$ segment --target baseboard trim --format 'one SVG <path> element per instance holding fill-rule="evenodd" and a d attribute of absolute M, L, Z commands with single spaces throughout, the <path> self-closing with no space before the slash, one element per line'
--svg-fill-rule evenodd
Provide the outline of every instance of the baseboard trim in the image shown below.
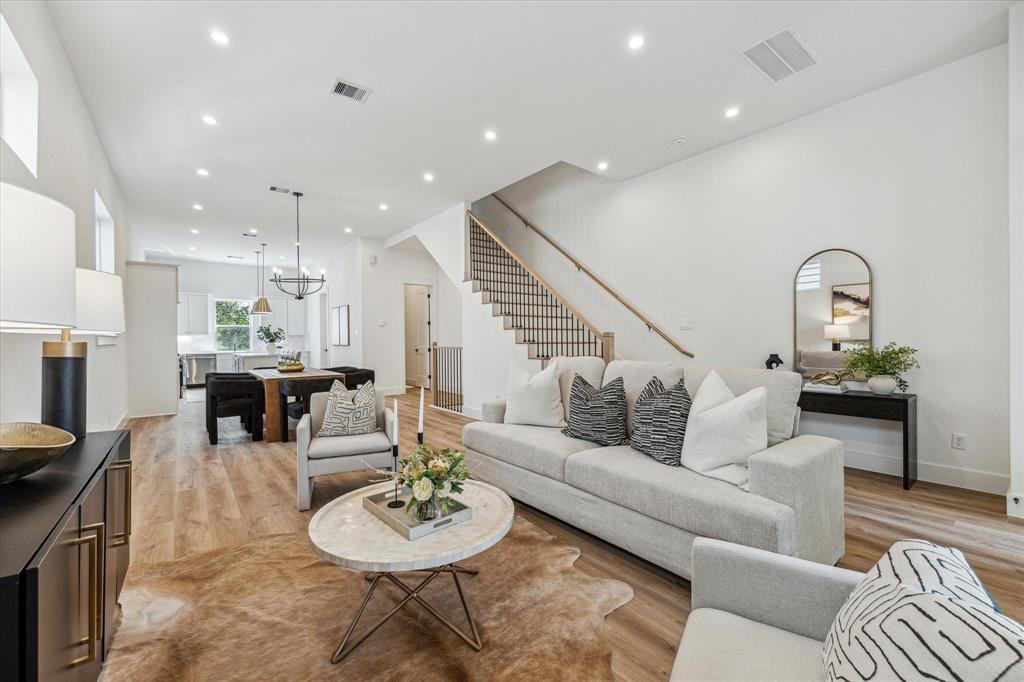
<path fill-rule="evenodd" d="M 948 465 L 925 462 L 918 459 L 918 480 L 1002 495 L 1005 495 L 1010 483 L 1009 476 Z M 902 458 L 874 453 L 845 449 L 845 466 L 852 468 L 898 476 L 902 476 Z"/>
<path fill-rule="evenodd" d="M 381 394 L 386 396 L 393 395 L 404 395 L 408 388 L 404 385 L 396 387 L 386 387 L 376 386 L 375 390 L 379 391 Z"/>
<path fill-rule="evenodd" d="M 126 422 L 132 419 L 148 418 L 153 417 L 174 416 L 180 413 L 177 411 L 172 412 L 162 413 L 145 414 L 126 416 L 125 419 Z"/>

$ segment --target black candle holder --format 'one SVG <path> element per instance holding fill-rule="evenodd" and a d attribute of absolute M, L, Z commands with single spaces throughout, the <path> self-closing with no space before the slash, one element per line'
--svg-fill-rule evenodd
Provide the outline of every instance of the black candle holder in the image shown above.
<path fill-rule="evenodd" d="M 417 444 L 419 445 L 423 445 L 424 441 L 424 435 L 422 431 L 421 431 L 417 433 Z"/>
<path fill-rule="evenodd" d="M 388 508 L 399 508 L 404 506 L 404 503 L 399 499 L 400 493 L 400 487 L 396 477 L 394 481 L 395 488 L 394 493 L 394 499 L 387 504 Z M 398 445 L 397 443 L 392 446 L 393 464 L 393 474 L 397 476 L 398 468 Z"/>

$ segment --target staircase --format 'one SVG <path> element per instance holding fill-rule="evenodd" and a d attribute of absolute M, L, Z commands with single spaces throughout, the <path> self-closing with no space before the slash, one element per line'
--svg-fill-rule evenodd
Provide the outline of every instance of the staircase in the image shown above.
<path fill-rule="evenodd" d="M 610 332 L 601 332 L 533 270 L 498 236 L 469 210 L 467 214 L 467 280 L 472 282 L 473 292 L 481 292 L 483 304 L 492 306 L 493 316 L 504 318 L 504 329 L 514 330 L 516 343 L 528 346 L 529 357 L 540 361 L 544 365 L 553 357 L 563 356 L 576 357 L 589 356 L 602 357 L 607 363 L 614 358 L 614 335 Z"/>

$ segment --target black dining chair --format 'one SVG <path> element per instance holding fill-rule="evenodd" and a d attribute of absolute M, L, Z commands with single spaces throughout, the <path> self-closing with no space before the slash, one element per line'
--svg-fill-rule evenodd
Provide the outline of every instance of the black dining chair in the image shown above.
<path fill-rule="evenodd" d="M 375 379 L 375 372 L 371 369 L 358 368 L 350 366 L 342 366 L 338 367 L 326 368 L 330 371 L 337 372 L 345 375 L 344 383 L 347 389 L 354 390 L 366 382 L 373 382 Z"/>
<path fill-rule="evenodd" d="M 249 373 L 207 373 L 206 378 L 206 425 L 210 444 L 218 444 L 218 419 L 225 417 L 239 417 L 247 432 L 251 434 L 254 441 L 263 440 L 264 392 L 263 383 Z"/>
<path fill-rule="evenodd" d="M 289 439 L 288 426 L 289 417 L 300 420 L 304 414 L 310 414 L 310 396 L 315 393 L 326 392 L 330 391 L 335 379 L 330 377 L 321 379 L 287 380 L 279 381 L 280 428 L 282 441 L 287 443 Z M 296 399 L 288 403 L 289 396 Z"/>

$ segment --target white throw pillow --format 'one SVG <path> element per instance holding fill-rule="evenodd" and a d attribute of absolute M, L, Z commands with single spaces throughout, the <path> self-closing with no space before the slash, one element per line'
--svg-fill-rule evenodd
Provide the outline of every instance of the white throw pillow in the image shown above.
<path fill-rule="evenodd" d="M 691 406 L 681 457 L 682 465 L 697 472 L 743 487 L 747 484 L 747 462 L 750 456 L 767 448 L 767 390 L 762 386 L 736 397 L 717 373 L 711 371 L 698 389 Z"/>
<path fill-rule="evenodd" d="M 557 369 L 557 360 L 550 363 L 545 369 L 531 377 L 528 371 L 515 364 L 510 364 L 510 375 L 507 404 L 504 422 L 508 424 L 515 424 L 554 427 L 561 427 L 565 426 Z"/>

